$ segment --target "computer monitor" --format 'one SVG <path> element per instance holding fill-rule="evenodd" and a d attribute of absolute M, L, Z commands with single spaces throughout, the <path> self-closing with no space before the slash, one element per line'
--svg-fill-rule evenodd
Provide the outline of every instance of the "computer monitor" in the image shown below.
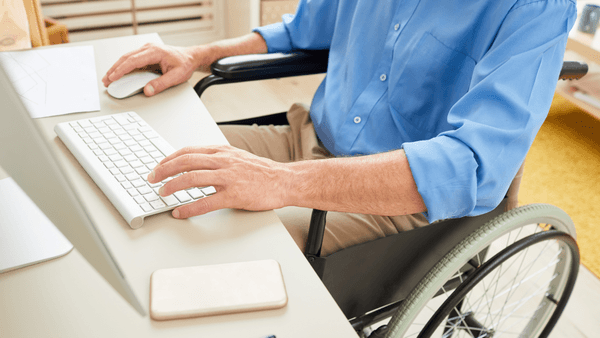
<path fill-rule="evenodd" d="M 124 276 L 106 244 L 92 222 L 71 183 L 64 174 L 61 165 L 44 139 L 38 125 L 32 119 L 10 81 L 1 64 L 0 67 L 0 165 L 65 236 L 112 287 L 144 317 L 146 313 Z"/>

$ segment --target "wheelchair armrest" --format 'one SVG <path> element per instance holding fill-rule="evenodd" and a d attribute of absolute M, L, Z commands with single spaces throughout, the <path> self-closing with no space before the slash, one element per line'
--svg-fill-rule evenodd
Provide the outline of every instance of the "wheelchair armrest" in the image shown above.
<path fill-rule="evenodd" d="M 211 75 L 199 81 L 194 87 L 199 97 L 205 89 L 214 84 L 220 84 L 259 80 L 287 77 L 322 73 L 326 72 L 329 52 L 328 50 L 309 50 L 289 53 L 256 54 L 235 56 L 228 57 L 218 60 L 211 65 Z"/>
<path fill-rule="evenodd" d="M 559 77 L 559 79 L 566 80 L 580 79 L 582 77 L 588 72 L 588 65 L 582 62 L 568 61 L 564 61 Z"/>

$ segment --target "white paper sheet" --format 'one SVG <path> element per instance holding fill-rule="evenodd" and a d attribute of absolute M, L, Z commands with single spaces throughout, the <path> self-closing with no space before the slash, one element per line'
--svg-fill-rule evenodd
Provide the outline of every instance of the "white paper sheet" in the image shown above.
<path fill-rule="evenodd" d="M 100 109 L 98 83 L 95 66 L 93 46 L 84 46 L 82 47 L 69 47 L 46 49 L 38 49 L 14 52 L 0 52 L 0 62 L 7 73 L 17 92 L 33 118 L 52 116 L 80 112 L 96 111 Z"/>

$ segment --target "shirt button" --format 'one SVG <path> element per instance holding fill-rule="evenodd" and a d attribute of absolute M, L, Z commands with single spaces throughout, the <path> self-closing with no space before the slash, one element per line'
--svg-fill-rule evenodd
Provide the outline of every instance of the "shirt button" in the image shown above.
<path fill-rule="evenodd" d="M 381 74 L 380 79 L 381 81 L 385 81 L 387 77 L 386 78 L 386 74 Z"/>
<path fill-rule="evenodd" d="M 361 122 L 361 118 L 358 116 L 357 115 L 354 119 L 354 122 L 357 124 Z"/>
<path fill-rule="evenodd" d="M 398 24 L 397 23 L 394 27 L 394 30 L 398 31 L 397 30 L 399 29 L 400 25 Z"/>

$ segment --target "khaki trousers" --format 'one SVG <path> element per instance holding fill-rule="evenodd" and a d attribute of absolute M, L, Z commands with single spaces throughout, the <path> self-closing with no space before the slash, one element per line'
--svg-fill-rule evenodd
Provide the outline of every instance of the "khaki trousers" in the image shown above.
<path fill-rule="evenodd" d="M 224 125 L 220 127 L 225 136 L 232 146 L 246 150 L 259 156 L 268 158 L 280 162 L 288 162 L 306 160 L 316 160 L 334 157 L 322 145 L 317 137 L 306 105 L 294 104 L 287 113 L 289 126 L 260 126 Z M 427 225 L 427 221 L 422 214 L 405 215 L 392 217 L 349 213 L 328 212 L 321 254 L 326 256 L 344 248 L 400 232 Z M 275 211 L 301 250 L 304 252 L 312 209 L 296 207 L 285 207 Z"/>

